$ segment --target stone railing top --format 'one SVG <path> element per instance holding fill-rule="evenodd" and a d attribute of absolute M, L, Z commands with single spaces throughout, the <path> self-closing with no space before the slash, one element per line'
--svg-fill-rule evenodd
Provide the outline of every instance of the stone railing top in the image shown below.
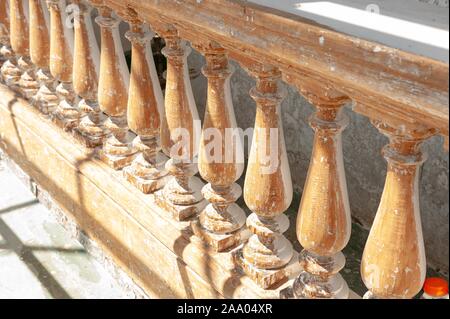
<path fill-rule="evenodd" d="M 439 129 L 441 135 L 448 136 L 448 63 L 341 32 L 308 19 L 246 1 L 233 0 L 105 0 L 116 12 L 126 12 L 130 7 L 139 14 L 139 18 L 146 22 L 158 32 L 167 29 L 169 25 L 175 27 L 180 37 L 192 42 L 207 41 L 214 40 L 229 51 L 230 57 L 245 65 L 251 64 L 255 61 L 277 67 L 281 70 L 285 81 L 292 84 L 309 79 L 328 84 L 352 99 L 355 105 L 354 110 L 373 119 L 391 120 L 395 123 L 423 125 Z M 427 4 L 417 4 L 432 7 Z"/>
<path fill-rule="evenodd" d="M 416 54 L 443 61 L 449 63 L 449 12 L 448 7 L 446 8 L 415 0 L 334 0 L 328 1 L 306 0 L 251 0 L 249 2 L 289 14 L 305 18 L 330 28 L 336 31 Z"/>

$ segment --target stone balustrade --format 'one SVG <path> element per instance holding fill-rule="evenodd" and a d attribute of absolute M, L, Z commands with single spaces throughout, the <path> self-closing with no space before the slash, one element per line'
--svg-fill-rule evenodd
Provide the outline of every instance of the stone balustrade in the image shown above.
<path fill-rule="evenodd" d="M 411 298 L 419 293 L 425 278 L 426 262 L 421 227 L 419 201 L 419 174 L 426 157 L 419 146 L 432 135 L 441 134 L 448 140 L 448 86 L 448 65 L 393 49 L 389 50 L 390 60 L 399 59 L 398 69 L 376 72 L 388 58 L 386 52 L 363 64 L 364 58 L 375 47 L 373 43 L 351 44 L 352 37 L 332 37 L 334 33 L 303 23 L 297 25 L 307 44 L 296 44 L 295 37 L 285 31 L 294 23 L 256 9 L 240 11 L 241 5 L 227 1 L 47 0 L 0 0 L 1 82 L 36 107 L 45 117 L 71 136 L 76 143 L 109 166 L 133 187 L 146 196 L 176 224 L 187 225 L 192 241 L 207 253 L 227 261 L 228 268 L 240 274 L 259 295 L 280 298 L 349 298 L 351 289 L 339 273 L 347 264 L 343 253 L 351 234 L 351 211 L 343 162 L 342 131 L 351 124 L 342 109 L 347 105 L 354 104 L 353 110 L 370 118 L 372 122 L 390 140 L 382 153 L 388 164 L 385 187 L 361 262 L 361 276 L 368 290 L 365 298 Z M 309 168 L 297 216 L 296 231 L 302 250 L 297 252 L 284 234 L 290 225 L 286 212 L 292 201 L 293 190 L 282 125 L 282 102 L 285 96 L 282 81 L 293 85 L 316 109 L 309 122 L 315 134 Z M 257 82 L 248 94 L 256 101 L 256 115 L 250 152 L 246 162 L 231 96 L 230 76 L 234 73 L 230 58 L 240 64 Z M 202 70 L 207 80 L 207 101 L 202 127 L 191 87 L 187 58 L 194 47 L 207 61 Z M 157 35 L 164 39 L 166 45 L 162 52 L 167 59 L 166 84 L 162 90 L 150 42 Z M 131 67 L 127 67 L 119 29 L 120 22 L 130 27 L 126 35 L 132 47 Z M 315 38 L 326 41 L 329 61 L 338 56 L 331 71 L 320 43 Z M 98 40 L 90 16 L 94 9 L 98 14 L 94 21 L 101 27 Z M 242 196 L 250 213 L 236 203 Z M 237 182 L 244 173 L 245 179 L 243 190 Z M 249 27 L 249 15 L 255 22 L 254 28 Z M 391 90 L 382 90 L 382 85 L 391 84 Z M 347 61 L 340 53 L 348 49 Z"/>

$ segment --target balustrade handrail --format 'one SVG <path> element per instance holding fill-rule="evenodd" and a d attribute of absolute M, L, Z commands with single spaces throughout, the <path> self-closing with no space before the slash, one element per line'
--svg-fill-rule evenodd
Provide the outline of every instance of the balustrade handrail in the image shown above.
<path fill-rule="evenodd" d="M 115 11 L 124 12 L 129 8 L 133 8 L 143 20 L 151 25 L 171 24 L 176 27 L 181 37 L 189 41 L 214 40 L 229 51 L 231 57 L 239 61 L 250 59 L 273 65 L 279 68 L 284 76 L 309 77 L 319 81 L 329 83 L 336 89 L 350 97 L 355 103 L 355 111 L 369 117 L 384 120 L 391 117 L 403 122 L 420 123 L 438 129 L 440 133 L 448 139 L 448 123 L 449 119 L 448 106 L 449 67 L 446 63 L 331 30 L 305 19 L 244 1 L 216 0 L 199 1 L 195 0 L 150 0 L 146 1 L 134 0 L 105 0 Z"/>

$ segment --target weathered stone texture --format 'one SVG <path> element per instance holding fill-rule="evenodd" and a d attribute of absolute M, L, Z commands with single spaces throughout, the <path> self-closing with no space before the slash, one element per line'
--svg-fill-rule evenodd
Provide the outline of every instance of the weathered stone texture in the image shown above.
<path fill-rule="evenodd" d="M 386 174 L 386 163 L 381 154 L 381 150 L 388 140 L 372 126 L 367 118 L 353 112 L 349 106 L 346 111 L 350 117 L 350 124 L 343 134 L 343 140 L 344 158 L 352 217 L 367 228 L 371 227 L 381 196 Z M 443 138 L 438 136 L 432 138 L 424 144 L 423 148 L 429 155 L 428 161 L 424 163 L 420 186 L 420 194 L 423 230 L 428 264 L 432 267 L 448 274 L 449 246 L 449 218 L 448 175 L 449 155 L 443 151 Z M 296 89 L 287 85 L 288 95 L 282 104 L 284 129 L 290 167 L 295 190 L 301 193 L 305 181 L 312 149 L 313 132 L 308 123 L 308 119 L 313 111 L 313 106 L 297 93 Z M 232 62 L 236 69 L 231 79 L 233 102 L 235 109 L 238 127 L 245 129 L 254 125 L 255 105 L 248 92 L 255 82 L 237 63 Z M 198 108 L 199 114 L 203 114 L 206 101 L 206 80 L 202 75 L 193 80 L 193 89 Z M 200 68 L 204 63 L 204 58 L 195 51 L 189 58 L 190 67 Z M 245 148 L 246 156 L 248 148 L 246 143 Z"/>

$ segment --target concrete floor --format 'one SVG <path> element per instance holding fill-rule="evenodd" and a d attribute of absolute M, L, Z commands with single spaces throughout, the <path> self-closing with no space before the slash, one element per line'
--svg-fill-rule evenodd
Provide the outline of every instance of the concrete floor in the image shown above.
<path fill-rule="evenodd" d="M 56 220 L 53 214 L 40 204 L 30 191 L 22 183 L 0 160 L 0 299 L 11 298 L 31 298 L 35 299 L 50 298 L 127 298 L 127 293 L 104 268 L 89 255 L 80 243 L 73 239 L 69 234 Z"/>

